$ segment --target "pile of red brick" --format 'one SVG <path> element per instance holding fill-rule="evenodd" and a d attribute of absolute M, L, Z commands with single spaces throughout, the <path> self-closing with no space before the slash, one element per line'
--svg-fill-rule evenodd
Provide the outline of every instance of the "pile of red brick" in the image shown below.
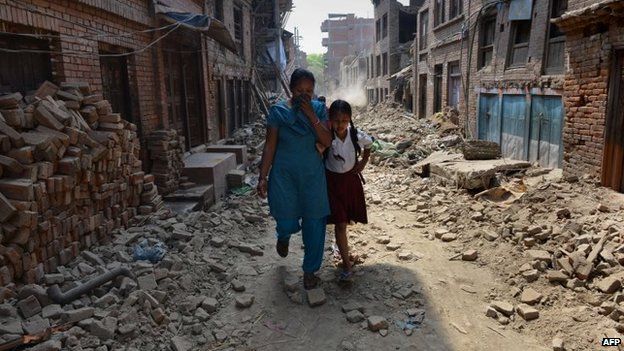
<path fill-rule="evenodd" d="M 121 119 L 119 114 L 113 113 L 110 103 L 98 94 L 93 94 L 87 84 L 65 83 L 58 87 L 46 81 L 34 94 L 24 97 L 19 93 L 0 96 L 0 273 L 0 285 L 4 286 L 15 281 L 36 282 L 41 280 L 45 272 L 52 272 L 95 244 L 109 240 L 112 230 L 127 225 L 136 214 L 148 214 L 161 208 L 162 201 L 154 184 L 154 177 L 141 171 L 141 162 L 138 157 L 140 147 L 136 126 Z"/>
<path fill-rule="evenodd" d="M 177 130 L 158 130 L 152 132 L 148 138 L 148 148 L 152 165 L 151 172 L 154 176 L 160 194 L 165 195 L 176 191 L 179 187 L 181 174 L 184 167 L 183 157 L 184 151 L 184 137 L 178 135 Z"/>

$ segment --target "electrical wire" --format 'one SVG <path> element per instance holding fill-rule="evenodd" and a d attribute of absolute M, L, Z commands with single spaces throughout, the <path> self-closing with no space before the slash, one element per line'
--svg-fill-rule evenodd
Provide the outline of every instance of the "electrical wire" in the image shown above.
<path fill-rule="evenodd" d="M 144 30 L 130 32 L 126 32 L 117 34 L 105 33 L 100 34 L 78 35 L 80 36 L 65 34 L 46 34 L 24 33 L 20 33 L 0 31 L 0 34 L 10 35 L 23 37 L 34 38 L 43 38 L 56 39 L 62 37 L 66 37 L 74 39 L 87 39 L 110 38 L 115 38 L 130 37 L 137 34 L 144 34 L 168 29 L 178 24 L 178 22 L 166 25 L 158 28 L 152 28 Z"/>
<path fill-rule="evenodd" d="M 170 34 L 181 26 L 183 24 L 181 22 L 177 22 L 175 26 L 165 33 L 144 47 L 133 51 L 123 53 L 109 54 L 90 53 L 88 52 L 70 51 L 72 50 L 64 51 L 41 50 L 33 49 L 14 49 L 0 48 L 0 52 L 13 53 L 27 53 L 50 54 L 65 56 L 78 57 L 122 57 L 129 56 L 141 53 L 147 50 L 152 47 Z"/>

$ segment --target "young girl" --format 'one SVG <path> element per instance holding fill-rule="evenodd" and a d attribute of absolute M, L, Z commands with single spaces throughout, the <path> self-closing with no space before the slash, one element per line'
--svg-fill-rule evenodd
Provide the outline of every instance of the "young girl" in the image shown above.
<path fill-rule="evenodd" d="M 331 214 L 328 220 L 328 224 L 334 224 L 336 241 L 343 263 L 343 271 L 340 276 L 341 281 L 349 280 L 353 274 L 349 255 L 347 237 L 347 226 L 351 221 L 367 224 L 367 214 L 361 173 L 367 164 L 370 154 L 373 141 L 371 137 L 356 129 L 352 121 L 352 110 L 350 104 L 342 100 L 335 100 L 329 108 L 329 115 L 333 138 L 331 146 L 327 150 L 325 165 Z M 358 159 L 362 152 L 362 160 Z"/>

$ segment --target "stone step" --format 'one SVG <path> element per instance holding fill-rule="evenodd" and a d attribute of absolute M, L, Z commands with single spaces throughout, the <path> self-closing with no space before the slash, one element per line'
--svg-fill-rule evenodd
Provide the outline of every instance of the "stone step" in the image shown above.
<path fill-rule="evenodd" d="M 189 201 L 185 202 L 173 202 L 165 201 L 165 207 L 169 209 L 173 212 L 177 214 L 188 214 L 188 213 L 200 210 L 198 202 Z"/>
<path fill-rule="evenodd" d="M 205 152 L 210 153 L 233 153 L 236 157 L 236 161 L 238 165 L 248 165 L 247 147 L 244 145 L 210 145 L 206 147 Z"/>
<path fill-rule="evenodd" d="M 181 189 L 164 197 L 165 206 L 178 214 L 182 214 L 194 211 L 198 211 L 207 209 L 214 205 L 214 185 L 200 185 L 189 189 Z"/>
<path fill-rule="evenodd" d="M 188 177 L 189 180 L 199 185 L 214 185 L 214 201 L 215 203 L 225 196 L 228 190 L 226 177 L 229 171 L 236 169 L 237 165 L 236 161 L 236 157 L 234 153 L 195 153 L 184 158 L 184 168 L 182 175 Z"/>

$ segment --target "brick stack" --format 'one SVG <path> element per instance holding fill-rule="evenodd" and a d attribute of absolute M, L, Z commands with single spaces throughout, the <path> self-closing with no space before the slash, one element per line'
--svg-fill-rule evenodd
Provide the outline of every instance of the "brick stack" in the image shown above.
<path fill-rule="evenodd" d="M 82 251 L 97 243 L 109 240 L 112 229 L 127 225 L 138 209 L 143 214 L 158 209 L 163 200 L 153 194 L 155 188 L 152 177 L 146 176 L 141 170 L 141 162 L 138 158 L 139 144 L 135 125 L 122 120 L 119 114 L 113 113 L 111 106 L 100 94 L 92 94 L 87 84 L 63 83 L 60 89 L 51 83 L 45 83 L 36 93 L 23 99 L 20 93 L 0 96 L 0 175 L 0 287 L 15 281 L 32 283 L 40 280 L 46 272 L 54 272 L 58 265 L 65 265 Z"/>
<path fill-rule="evenodd" d="M 181 174 L 184 167 L 183 157 L 184 151 L 184 137 L 178 135 L 177 130 L 158 130 L 151 133 L 148 138 L 148 147 L 152 163 L 152 167 L 151 171 L 154 176 L 159 193 L 164 195 L 176 191 L 179 187 Z"/>

